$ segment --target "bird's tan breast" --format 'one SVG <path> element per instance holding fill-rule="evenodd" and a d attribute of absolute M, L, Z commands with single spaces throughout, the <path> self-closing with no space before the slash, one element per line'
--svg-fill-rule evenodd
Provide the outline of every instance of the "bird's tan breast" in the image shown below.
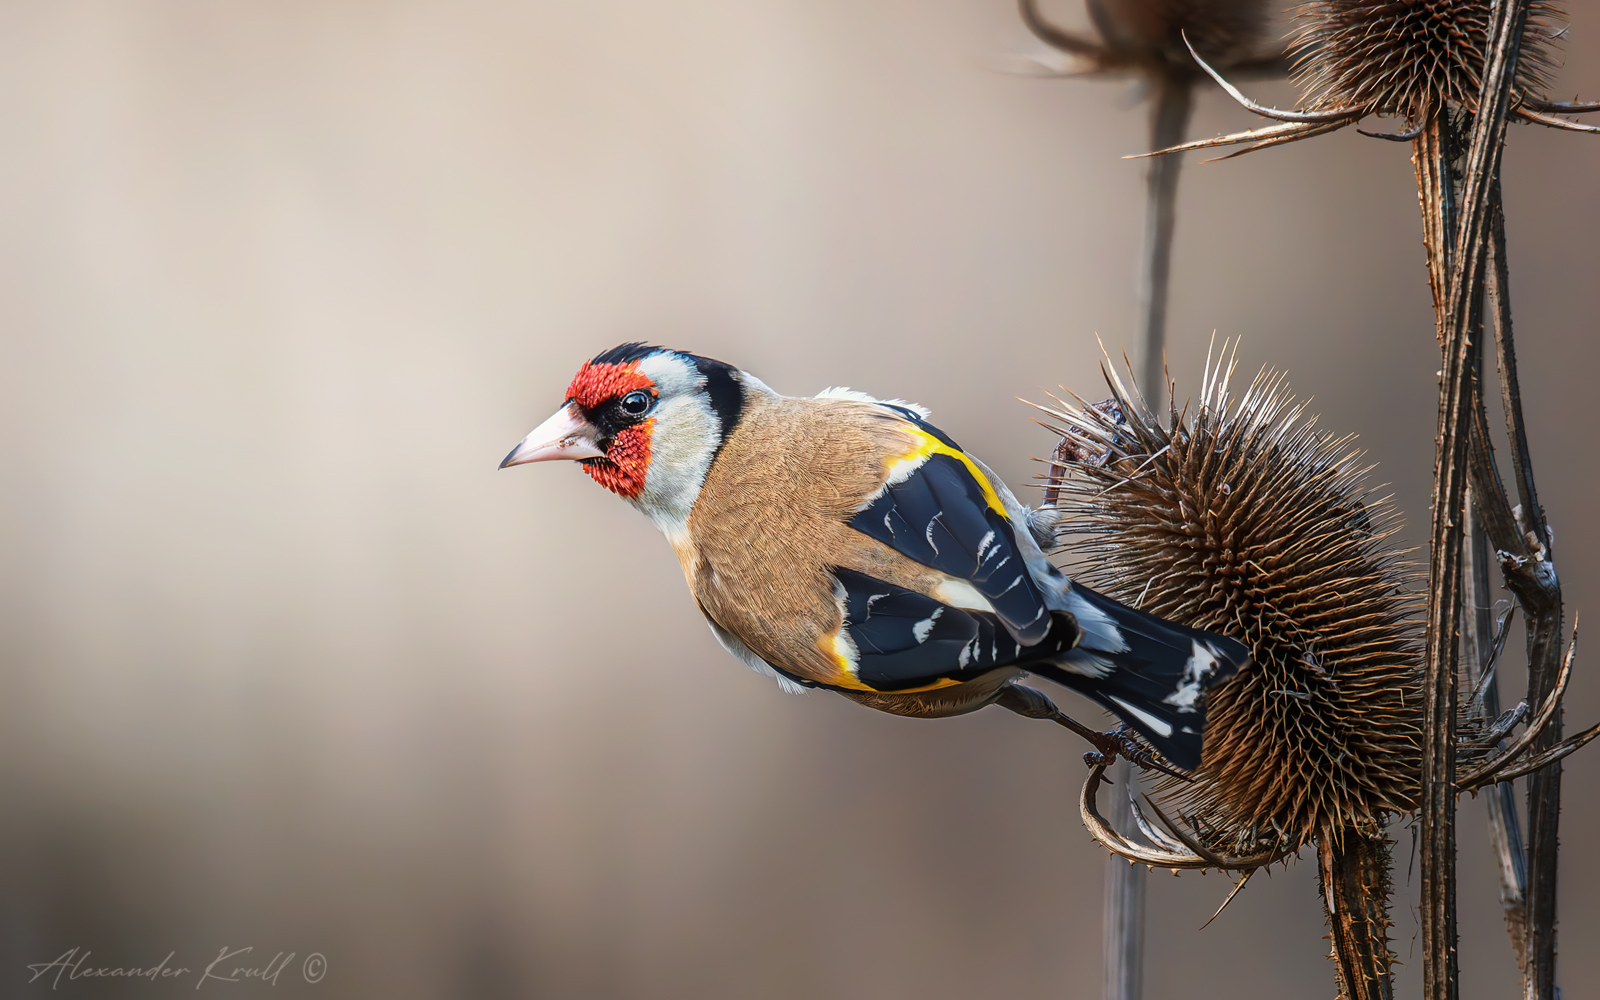
<path fill-rule="evenodd" d="M 753 401 L 710 469 L 689 518 L 688 534 L 673 543 L 691 588 L 706 613 L 770 663 L 805 679 L 836 686 L 851 686 L 852 679 L 842 675 L 832 642 L 843 621 L 834 593 L 833 567 L 849 568 L 924 593 L 933 593 L 945 578 L 848 526 L 848 521 L 883 484 L 888 466 L 919 443 L 889 413 L 869 404 L 850 401 L 778 398 Z"/>

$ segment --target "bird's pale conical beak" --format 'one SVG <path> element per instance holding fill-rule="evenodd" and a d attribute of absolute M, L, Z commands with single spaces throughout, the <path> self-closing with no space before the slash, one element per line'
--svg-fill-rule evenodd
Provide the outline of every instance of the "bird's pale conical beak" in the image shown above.
<path fill-rule="evenodd" d="M 604 452 L 599 446 L 601 433 L 582 416 L 576 405 L 569 403 L 526 436 L 505 458 L 500 468 L 529 463 L 561 459 L 578 460 L 604 456 Z"/>

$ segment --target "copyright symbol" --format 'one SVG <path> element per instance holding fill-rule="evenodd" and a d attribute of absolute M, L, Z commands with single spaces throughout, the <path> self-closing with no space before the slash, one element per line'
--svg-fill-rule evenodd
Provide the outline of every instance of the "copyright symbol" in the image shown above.
<path fill-rule="evenodd" d="M 327 969 L 327 959 L 320 953 L 313 953 L 308 956 L 303 964 L 302 972 L 305 980 L 310 983 L 318 983 L 324 976 Z"/>

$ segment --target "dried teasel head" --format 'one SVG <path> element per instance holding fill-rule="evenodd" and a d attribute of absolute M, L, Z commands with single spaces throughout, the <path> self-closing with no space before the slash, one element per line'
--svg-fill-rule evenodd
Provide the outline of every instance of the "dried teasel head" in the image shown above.
<path fill-rule="evenodd" d="M 1430 109 L 1454 105 L 1475 111 L 1482 84 L 1491 15 L 1491 0 L 1314 0 L 1297 8 L 1292 47 L 1295 63 L 1293 74 L 1304 95 L 1302 106 L 1311 111 L 1360 107 L 1368 114 L 1395 115 L 1418 121 Z M 1531 0 L 1514 85 L 1518 99 L 1537 99 L 1546 89 L 1556 62 L 1554 47 L 1558 35 L 1551 22 L 1561 14 L 1548 0 Z"/>
<path fill-rule="evenodd" d="M 1158 798 L 1214 850 L 1246 855 L 1273 844 L 1291 850 L 1329 831 L 1379 832 L 1387 814 L 1413 809 L 1420 784 L 1422 611 L 1404 555 L 1390 546 L 1395 521 L 1388 500 L 1374 495 L 1352 440 L 1318 432 L 1278 375 L 1263 371 L 1237 401 L 1228 394 L 1234 360 L 1209 368 L 1199 404 L 1179 414 L 1174 404 L 1167 428 L 1106 368 L 1114 399 L 1094 406 L 1063 404 L 1046 410 L 1064 438 L 1053 483 L 1066 547 L 1083 561 L 1074 574 L 1114 597 L 1157 615 L 1237 637 L 1251 646 L 1254 663 L 1208 694 L 1203 764 L 1195 782 L 1169 786 Z"/>
<path fill-rule="evenodd" d="M 1448 122 L 1452 112 L 1477 113 L 1486 65 L 1492 17 L 1497 16 L 1490 0 L 1312 0 L 1298 8 L 1291 73 L 1303 92 L 1296 111 L 1261 105 L 1240 92 L 1197 48 L 1190 49 L 1198 65 L 1244 108 L 1279 124 L 1183 143 L 1159 143 L 1150 156 L 1249 143 L 1223 159 L 1323 135 L 1351 126 L 1370 115 L 1400 116 L 1407 120 L 1407 130 L 1399 133 L 1363 133 L 1377 138 L 1402 141 L 1420 140 L 1432 123 Z M 1574 122 L 1562 116 L 1600 111 L 1600 102 L 1552 102 L 1543 97 L 1556 61 L 1554 46 L 1566 29 L 1555 30 L 1551 22 L 1560 14 L 1550 0 L 1529 0 L 1511 86 L 1509 117 L 1555 129 L 1596 134 L 1600 127 Z"/>
<path fill-rule="evenodd" d="M 1249 74 L 1281 75 L 1288 63 L 1269 41 L 1273 5 L 1266 0 L 1086 0 L 1086 8 L 1100 41 L 1084 38 L 1054 23 L 1041 12 L 1038 0 L 1018 0 L 1022 20 L 1039 39 L 1079 61 L 1082 73 L 1131 71 L 1184 80 L 1199 78 L 1199 69 L 1190 56 L 1185 38 L 1213 65 Z"/>

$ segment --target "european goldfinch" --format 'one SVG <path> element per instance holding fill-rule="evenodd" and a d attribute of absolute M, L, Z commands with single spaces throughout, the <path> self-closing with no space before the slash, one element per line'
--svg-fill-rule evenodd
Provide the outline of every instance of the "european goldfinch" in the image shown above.
<path fill-rule="evenodd" d="M 824 687 L 873 708 L 905 716 L 948 717 L 997 703 L 1026 715 L 1064 720 L 1044 696 L 1016 682 L 1031 672 L 1088 696 L 1126 721 L 1177 767 L 1200 765 L 1206 691 L 1249 660 L 1247 648 L 1232 639 L 1167 622 L 1110 600 L 1067 578 L 1043 553 L 1053 537 L 1052 511 L 1027 511 L 997 477 L 928 421 L 925 408 L 835 387 L 810 398 L 780 396 L 755 377 L 716 360 L 631 342 L 600 354 L 581 366 L 560 409 L 516 446 L 500 467 L 560 459 L 578 460 L 592 478 L 648 515 L 666 535 L 713 633 L 728 653 L 792 691 Z"/>

